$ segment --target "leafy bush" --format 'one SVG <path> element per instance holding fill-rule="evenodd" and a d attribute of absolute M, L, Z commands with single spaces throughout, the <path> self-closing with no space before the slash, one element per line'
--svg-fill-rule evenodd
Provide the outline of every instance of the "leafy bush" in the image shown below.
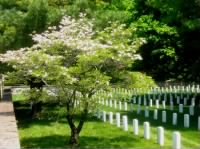
<path fill-rule="evenodd" d="M 121 80 L 119 84 L 121 87 L 126 88 L 137 88 L 148 89 L 152 87 L 156 87 L 157 86 L 153 79 L 149 76 L 146 75 L 146 74 L 139 72 L 126 72 L 122 74 L 121 75 Z"/>

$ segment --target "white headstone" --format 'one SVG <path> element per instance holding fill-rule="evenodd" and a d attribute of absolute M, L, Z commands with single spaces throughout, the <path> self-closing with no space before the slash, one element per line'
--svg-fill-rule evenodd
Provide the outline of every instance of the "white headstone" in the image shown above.
<path fill-rule="evenodd" d="M 156 109 L 154 109 L 154 120 L 157 120 L 158 118 L 158 110 Z"/>
<path fill-rule="evenodd" d="M 150 126 L 149 122 L 144 122 L 144 138 L 148 140 L 150 139 Z"/>
<path fill-rule="evenodd" d="M 138 105 L 137 108 L 137 114 L 140 114 L 140 105 Z"/>
<path fill-rule="evenodd" d="M 113 112 L 109 112 L 109 123 L 112 124 L 113 124 Z"/>
<path fill-rule="evenodd" d="M 172 136 L 173 140 L 172 143 L 173 141 L 172 145 L 172 148 L 175 149 L 181 149 L 181 136 L 179 132 L 175 131 L 174 133 L 173 131 L 173 138 Z"/>
<path fill-rule="evenodd" d="M 159 108 L 159 100 L 156 100 L 156 108 Z"/>
<path fill-rule="evenodd" d="M 166 111 L 162 111 L 162 122 L 165 123 L 166 123 L 166 119 L 167 121 L 166 116 Z"/>
<path fill-rule="evenodd" d="M 167 108 L 166 107 L 165 100 L 163 100 L 162 103 L 163 109 Z"/>
<path fill-rule="evenodd" d="M 162 146 L 164 145 L 164 128 L 162 127 L 158 127 L 157 130 L 157 143 Z"/>
<path fill-rule="evenodd" d="M 148 107 L 145 107 L 145 117 L 149 117 L 149 112 Z"/>
<path fill-rule="evenodd" d="M 116 113 L 116 121 L 117 127 L 120 127 L 120 113 Z"/>
<path fill-rule="evenodd" d="M 126 115 L 124 115 L 123 118 L 123 125 L 124 131 L 128 131 L 128 119 Z"/>
<path fill-rule="evenodd" d="M 133 131 L 134 135 L 138 135 L 139 133 L 138 124 L 138 120 L 137 119 L 133 119 Z"/>
<path fill-rule="evenodd" d="M 192 115 L 193 117 L 194 113 L 194 106 L 190 105 L 192 106 L 189 106 L 189 111 L 190 115 Z"/>
<path fill-rule="evenodd" d="M 200 115 L 198 118 L 198 130 L 200 130 Z"/>
<path fill-rule="evenodd" d="M 191 103 L 191 105 L 195 106 L 195 98 L 192 98 Z"/>
<path fill-rule="evenodd" d="M 184 114 L 184 126 L 185 128 L 189 128 L 190 123 L 189 114 Z"/>
<path fill-rule="evenodd" d="M 123 109 L 122 108 L 122 104 L 120 100 L 119 102 L 119 110 Z"/>
<path fill-rule="evenodd" d="M 103 117 L 103 122 L 106 122 L 106 113 L 107 112 L 103 111 L 103 115 L 102 119 Z"/>
<path fill-rule="evenodd" d="M 183 104 L 179 104 L 179 113 L 183 113 Z"/>
<path fill-rule="evenodd" d="M 177 113 L 173 113 L 172 122 L 173 125 L 177 125 Z"/>
<path fill-rule="evenodd" d="M 124 110 L 127 111 L 128 110 L 127 106 L 127 102 L 124 102 Z"/>
<path fill-rule="evenodd" d="M 152 107 L 153 103 L 152 105 L 152 99 L 150 99 L 149 102 L 149 107 Z"/>

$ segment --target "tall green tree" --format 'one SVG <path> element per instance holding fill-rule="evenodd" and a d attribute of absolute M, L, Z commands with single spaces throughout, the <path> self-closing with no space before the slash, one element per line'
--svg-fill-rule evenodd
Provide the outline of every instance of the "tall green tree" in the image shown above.
<path fill-rule="evenodd" d="M 130 67 L 130 64 L 134 59 L 135 52 L 139 45 L 143 44 L 142 39 L 139 39 L 135 41 L 129 41 L 130 32 L 125 29 L 124 25 L 114 24 L 116 30 L 112 31 L 110 27 L 101 32 L 95 32 L 93 29 L 93 22 L 86 18 L 84 14 L 81 14 L 79 20 L 72 19 L 71 17 L 67 16 L 63 18 L 60 24 L 57 28 L 53 27 L 49 30 L 40 34 L 33 35 L 33 39 L 36 44 L 31 47 L 25 48 L 15 51 L 10 51 L 5 54 L 0 56 L 0 60 L 4 62 L 9 62 L 16 71 L 9 74 L 13 78 L 23 79 L 31 77 L 40 78 L 47 86 L 51 85 L 50 90 L 55 87 L 53 91 L 54 95 L 54 98 L 61 100 L 67 111 L 66 115 L 69 126 L 71 130 L 69 144 L 73 146 L 79 146 L 79 135 L 89 115 L 89 111 L 93 111 L 98 106 L 97 101 L 94 95 L 98 91 L 108 89 L 112 75 L 110 75 L 110 68 L 115 71 Z M 74 120 L 78 114 L 78 122 Z"/>
<path fill-rule="evenodd" d="M 187 81 L 199 81 L 199 56 L 198 54 L 199 44 L 196 43 L 199 39 L 199 15 L 200 17 L 199 8 L 200 8 L 198 0 L 186 1 L 179 0 L 175 1 L 170 1 L 148 0 L 140 1 L 135 1 L 135 9 L 137 13 L 135 13 L 135 19 L 132 24 L 136 28 L 138 35 L 147 39 L 147 44 L 140 48 L 140 52 L 143 57 L 141 65 L 145 71 L 153 75 L 155 79 L 165 81 L 163 80 L 171 79 Z"/>
<path fill-rule="evenodd" d="M 33 0 L 29 7 L 27 14 L 25 18 L 25 23 L 26 23 L 25 27 L 25 31 L 26 33 L 30 33 L 34 31 L 36 32 L 40 32 L 44 30 L 46 26 L 47 19 L 48 7 L 48 1 L 46 0 Z"/>

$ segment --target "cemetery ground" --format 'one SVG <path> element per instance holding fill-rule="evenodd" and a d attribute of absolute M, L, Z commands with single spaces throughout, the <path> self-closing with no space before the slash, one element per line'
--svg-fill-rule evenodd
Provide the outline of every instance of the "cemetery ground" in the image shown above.
<path fill-rule="evenodd" d="M 190 116 L 190 128 L 184 128 L 183 124 L 184 122 L 183 117 L 184 113 L 178 113 L 178 107 L 173 106 L 175 110 L 171 111 L 169 106 L 166 106 L 167 118 L 167 122 L 163 123 L 161 120 L 162 114 L 161 115 L 162 107 L 158 111 L 158 120 L 153 120 L 153 107 L 149 109 L 149 117 L 144 117 L 144 106 L 141 106 L 141 110 L 140 114 L 136 114 L 137 104 L 133 105 L 133 112 L 130 111 L 130 105 L 129 103 L 127 111 L 123 110 L 123 105 L 122 110 L 116 109 L 113 107 L 102 105 L 101 111 L 107 111 L 107 121 L 105 122 L 102 121 L 102 116 L 99 120 L 94 114 L 89 115 L 91 116 L 85 124 L 83 129 L 80 135 L 80 147 L 83 148 L 161 148 L 157 142 L 157 127 L 162 126 L 164 129 L 164 145 L 162 148 L 170 148 L 172 147 L 172 133 L 175 131 L 179 131 L 181 134 L 181 144 L 182 148 L 200 148 L 200 131 L 198 131 L 197 126 L 199 107 L 196 108 L 194 116 Z M 67 147 L 69 138 L 70 132 L 69 126 L 67 125 L 66 114 L 65 108 L 57 104 L 49 103 L 43 105 L 43 109 L 39 115 L 37 119 L 31 119 L 29 116 L 30 105 L 25 101 L 24 101 L 22 96 L 14 96 L 15 113 L 18 123 L 18 127 L 19 131 L 20 141 L 22 148 L 63 148 Z M 119 112 L 121 116 L 126 114 L 128 117 L 128 131 L 124 131 L 122 124 L 120 128 L 116 127 L 115 116 L 115 112 Z M 150 139 L 148 140 L 144 139 L 144 132 L 143 123 L 147 120 L 150 124 Z M 133 135 L 132 120 L 136 118 L 138 119 L 139 125 L 139 135 Z M 177 111 L 178 117 L 178 122 L 176 126 L 172 126 L 172 113 Z M 113 111 L 113 124 L 109 124 L 109 118 L 108 113 Z M 188 114 L 188 108 L 184 106 L 184 112 Z"/>
<path fill-rule="evenodd" d="M 70 130 L 65 117 L 66 113 L 65 108 L 58 106 L 52 105 L 44 106 L 44 109 L 39 119 L 30 119 L 28 115 L 29 108 L 26 104 L 20 104 L 15 103 L 17 120 L 18 120 L 18 124 L 21 146 L 24 148 L 62 148 L 67 147 L 70 133 Z M 129 148 L 140 147 L 142 146 L 149 149 L 149 146 L 156 148 L 159 147 L 155 142 L 150 142 L 146 141 L 141 137 L 133 136 L 132 132 L 123 132 L 123 130 L 116 127 L 114 125 L 112 126 L 108 123 L 104 123 L 100 120 L 95 117 L 91 117 L 85 124 L 83 129 L 80 135 L 80 147 L 99 148 L 116 148 L 125 147 Z"/>

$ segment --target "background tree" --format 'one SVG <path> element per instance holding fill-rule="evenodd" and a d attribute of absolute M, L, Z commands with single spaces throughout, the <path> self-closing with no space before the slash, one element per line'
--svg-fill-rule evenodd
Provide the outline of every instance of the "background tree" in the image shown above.
<path fill-rule="evenodd" d="M 162 2 L 158 0 L 147 0 L 143 1 L 139 0 L 140 1 L 135 1 L 135 5 L 134 9 L 136 13 L 135 14 L 135 18 L 132 25 L 136 27 L 137 29 L 138 36 L 146 37 L 147 43 L 140 50 L 143 60 L 140 66 L 145 71 L 153 76 L 156 80 L 163 81 L 169 79 L 178 80 L 182 80 L 191 82 L 195 81 L 199 81 L 199 56 L 198 52 L 199 47 L 197 41 L 199 38 L 199 19 L 200 15 L 199 10 L 200 6 L 198 0 L 186 1 L 182 1 L 180 0 L 172 2 L 173 1 L 168 1 Z"/>
<path fill-rule="evenodd" d="M 112 66 L 112 70 L 119 69 L 119 65 L 127 69 L 131 64 L 133 60 L 135 52 L 140 45 L 143 44 L 142 39 L 137 39 L 136 42 L 129 40 L 129 32 L 126 30 L 124 25 L 112 24 L 117 28 L 113 32 L 110 27 L 101 32 L 95 32 L 93 29 L 93 23 L 82 14 L 81 14 L 79 19 L 76 20 L 68 16 L 64 17 L 58 27 L 52 27 L 47 31 L 41 34 L 37 34 L 33 36 L 33 39 L 36 44 L 29 48 L 24 48 L 17 51 L 9 51 L 5 54 L 1 56 L 1 61 L 10 63 L 16 71 L 9 75 L 14 77 L 25 76 L 28 78 L 40 78 L 52 91 L 52 86 L 56 98 L 62 101 L 67 110 L 67 120 L 71 130 L 71 134 L 69 142 L 72 146 L 79 146 L 79 135 L 88 116 L 89 111 L 93 111 L 97 105 L 96 99 L 94 98 L 94 94 L 98 91 L 108 89 L 112 75 L 110 75 L 109 70 Z M 79 120 L 76 124 L 75 119 L 78 114 Z M 112 65 L 114 64 L 120 64 L 118 65 Z M 27 82 L 27 79 L 23 80 Z"/>

